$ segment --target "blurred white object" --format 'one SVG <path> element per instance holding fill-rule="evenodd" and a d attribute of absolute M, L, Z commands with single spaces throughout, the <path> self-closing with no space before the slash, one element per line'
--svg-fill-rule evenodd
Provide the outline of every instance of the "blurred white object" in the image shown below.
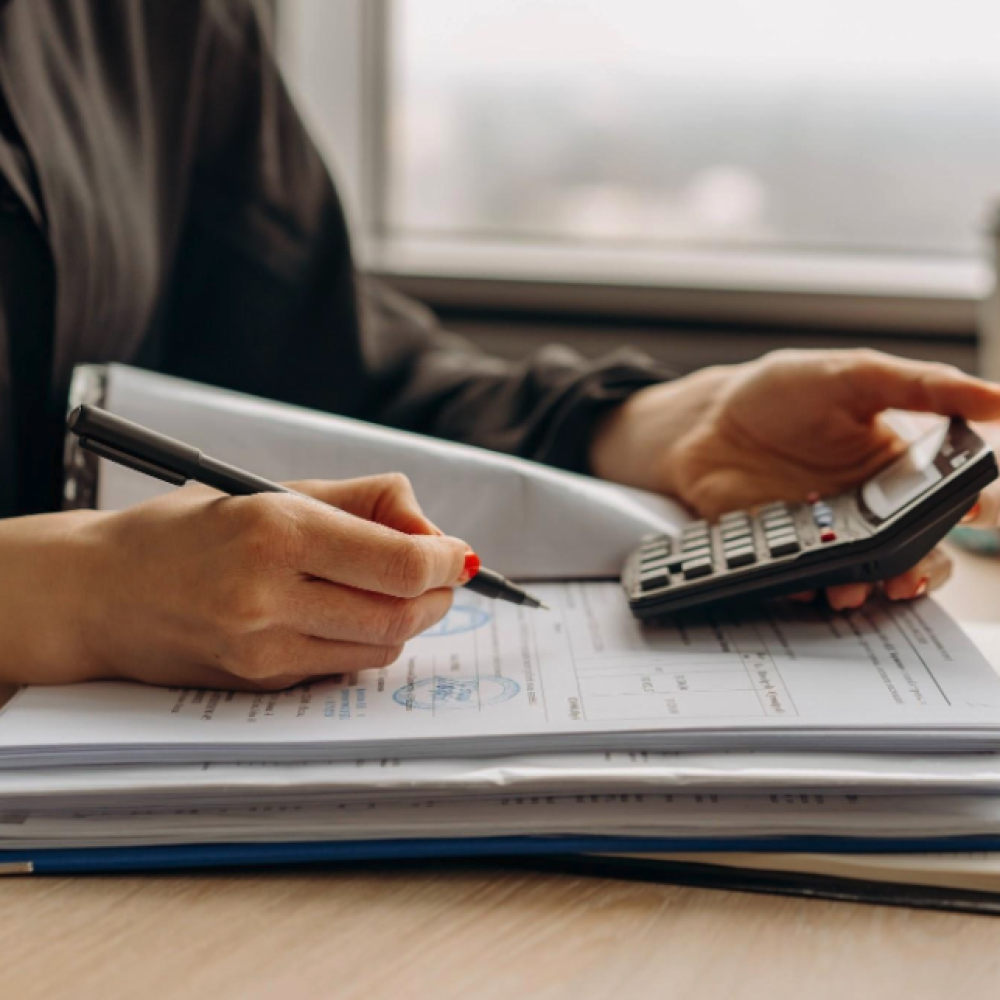
<path fill-rule="evenodd" d="M 522 580 L 562 577 L 577 579 L 617 577 L 626 556 L 646 532 L 676 534 L 691 516 L 675 501 L 496 452 L 266 400 L 120 365 L 109 365 L 104 405 L 112 412 L 199 447 L 212 456 L 278 481 L 314 478 L 340 479 L 398 471 L 408 475 L 427 515 L 448 532 L 469 540 L 487 564 Z M 172 489 L 157 480 L 102 460 L 97 503 L 101 509 L 121 509 Z"/>

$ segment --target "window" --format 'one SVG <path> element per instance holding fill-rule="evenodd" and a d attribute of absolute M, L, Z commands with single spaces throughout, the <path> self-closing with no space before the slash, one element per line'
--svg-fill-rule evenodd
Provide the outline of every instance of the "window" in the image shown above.
<path fill-rule="evenodd" d="M 615 259 L 656 261 L 644 279 L 669 282 L 672 263 L 689 285 L 695 272 L 711 275 L 709 283 L 753 284 L 768 273 L 767 285 L 797 290 L 820 285 L 832 274 L 848 274 L 843 290 L 975 298 L 986 284 L 982 256 L 991 204 L 1000 194 L 1000 7 L 995 0 L 746 0 L 418 0 L 363 0 L 381 37 L 378 60 L 361 60 L 361 77 L 376 75 L 380 136 L 366 149 L 377 158 L 355 172 L 377 176 L 365 216 L 382 239 L 430 248 L 454 245 L 461 252 L 427 257 L 442 262 L 530 259 L 544 272 L 540 253 L 589 259 L 590 275 Z M 314 85 L 306 97 L 322 119 L 325 97 Z M 328 0 L 294 0 L 300 11 L 331 6 Z"/>

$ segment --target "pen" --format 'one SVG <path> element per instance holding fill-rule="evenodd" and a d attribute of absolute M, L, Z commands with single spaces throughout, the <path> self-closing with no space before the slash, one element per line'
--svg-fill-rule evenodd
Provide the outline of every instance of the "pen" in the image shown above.
<path fill-rule="evenodd" d="M 67 423 L 69 430 L 78 436 L 82 448 L 108 460 L 176 486 L 182 486 L 192 480 L 234 496 L 242 496 L 261 493 L 295 493 L 288 488 L 205 455 L 198 449 L 93 406 L 77 406 L 70 414 Z M 533 608 L 547 608 L 543 603 L 498 573 L 484 567 L 463 586 L 483 596 Z"/>

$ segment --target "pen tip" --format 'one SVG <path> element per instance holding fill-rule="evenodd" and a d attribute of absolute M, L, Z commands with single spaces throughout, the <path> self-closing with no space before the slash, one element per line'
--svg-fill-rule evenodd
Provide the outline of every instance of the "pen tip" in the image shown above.
<path fill-rule="evenodd" d="M 523 606 L 535 609 L 550 610 L 550 608 L 537 598 L 529 593 L 522 591 L 522 597 L 519 603 Z"/>

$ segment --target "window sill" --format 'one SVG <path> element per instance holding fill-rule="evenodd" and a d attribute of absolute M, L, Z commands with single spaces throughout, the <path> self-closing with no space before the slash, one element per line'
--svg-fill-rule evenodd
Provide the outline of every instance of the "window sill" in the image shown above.
<path fill-rule="evenodd" d="M 365 240 L 359 256 L 365 268 L 437 307 L 642 318 L 660 321 L 692 321 L 747 325 L 811 326 L 821 328 L 969 337 L 975 336 L 978 303 L 990 286 L 990 269 L 984 261 L 972 259 L 804 253 L 708 253 L 629 247 L 597 248 L 572 245 L 410 238 Z"/>

